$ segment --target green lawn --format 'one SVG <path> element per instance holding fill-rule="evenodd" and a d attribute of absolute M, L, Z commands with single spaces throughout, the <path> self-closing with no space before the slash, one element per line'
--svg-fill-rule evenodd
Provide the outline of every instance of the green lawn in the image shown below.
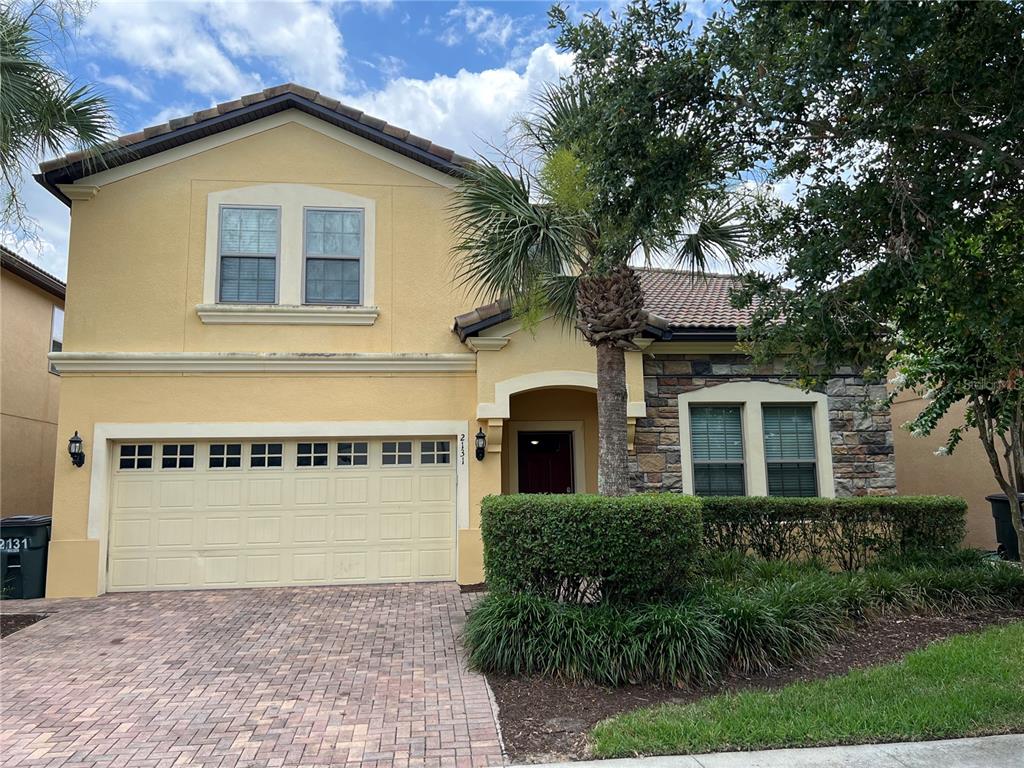
<path fill-rule="evenodd" d="M 681 754 L 746 749 L 933 739 L 1024 730 L 1024 622 L 977 634 L 956 637 L 912 654 L 900 663 L 859 671 L 826 680 L 794 684 L 774 692 L 749 692 L 714 696 L 690 705 L 667 705 L 628 713 L 598 724 L 593 733 L 594 751 L 598 757 L 619 757 L 640 754 Z"/>

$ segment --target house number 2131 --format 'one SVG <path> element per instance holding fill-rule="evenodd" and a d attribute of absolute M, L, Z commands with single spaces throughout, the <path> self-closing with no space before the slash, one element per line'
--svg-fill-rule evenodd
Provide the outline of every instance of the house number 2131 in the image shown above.
<path fill-rule="evenodd" d="M 18 551 L 29 548 L 29 539 L 26 537 L 22 538 L 8 538 L 0 539 L 0 550 L 7 551 Z"/>

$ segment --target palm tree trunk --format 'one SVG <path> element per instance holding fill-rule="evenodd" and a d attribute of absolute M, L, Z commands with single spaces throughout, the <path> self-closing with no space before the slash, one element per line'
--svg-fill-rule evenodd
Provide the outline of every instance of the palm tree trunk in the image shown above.
<path fill-rule="evenodd" d="M 611 344 L 601 344 L 596 347 L 597 369 L 597 394 L 599 442 L 598 491 L 601 495 L 614 496 L 625 496 L 629 491 L 629 478 L 627 444 L 627 417 L 626 413 L 627 397 L 625 363 L 625 353 L 622 347 Z"/>

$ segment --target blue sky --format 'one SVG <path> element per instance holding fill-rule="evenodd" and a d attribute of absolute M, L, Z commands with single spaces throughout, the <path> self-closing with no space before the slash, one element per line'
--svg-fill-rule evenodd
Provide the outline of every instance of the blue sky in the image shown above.
<path fill-rule="evenodd" d="M 399 2 L 395 0 L 356 0 L 325 2 L 314 0 L 98 0 L 71 44 L 53 52 L 76 79 L 97 84 L 112 102 L 121 132 L 125 133 L 278 83 L 292 81 L 312 87 L 468 155 L 486 149 L 488 143 L 500 143 L 511 116 L 525 108 L 540 85 L 568 71 L 572 60 L 554 47 L 554 33 L 546 27 L 549 2 Z M 41 226 L 38 244 L 16 243 L 24 255 L 61 277 L 66 274 L 68 210 L 26 176 L 24 191 L 29 211 Z M 566 3 L 573 15 L 619 7 L 622 1 Z M 691 2 L 691 12 L 699 20 L 711 7 Z"/>

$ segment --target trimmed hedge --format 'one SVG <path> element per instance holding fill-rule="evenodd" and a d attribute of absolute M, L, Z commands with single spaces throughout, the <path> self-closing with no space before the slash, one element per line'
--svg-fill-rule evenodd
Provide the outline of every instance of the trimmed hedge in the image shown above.
<path fill-rule="evenodd" d="M 469 615 L 465 637 L 472 665 L 481 671 L 516 675 L 542 675 L 614 685 L 631 683 L 706 684 L 718 680 L 731 669 L 747 673 L 769 672 L 822 648 L 850 630 L 857 619 L 889 611 L 949 611 L 973 607 L 1024 605 L 1024 570 L 1009 564 L 985 562 L 975 552 L 937 556 L 932 562 L 918 558 L 904 567 L 884 568 L 875 566 L 859 573 L 832 573 L 819 566 L 731 558 L 717 570 L 732 573 L 726 580 L 709 579 L 682 599 L 656 603 L 578 605 L 522 593 L 489 593 Z"/>
<path fill-rule="evenodd" d="M 573 603 L 654 601 L 681 595 L 691 575 L 702 539 L 700 501 L 693 497 L 665 493 L 636 495 L 618 498 L 583 494 L 553 495 L 522 494 L 485 497 L 481 507 L 485 570 L 488 586 L 492 592 L 523 593 Z"/>
<path fill-rule="evenodd" d="M 796 560 L 823 559 L 847 570 L 861 570 L 880 555 L 894 552 L 906 554 L 916 551 L 948 551 L 958 548 L 964 535 L 967 504 L 962 498 L 942 496 L 891 496 L 830 499 L 820 498 L 746 497 L 702 497 L 704 547 L 715 552 L 752 552 L 767 560 Z"/>

